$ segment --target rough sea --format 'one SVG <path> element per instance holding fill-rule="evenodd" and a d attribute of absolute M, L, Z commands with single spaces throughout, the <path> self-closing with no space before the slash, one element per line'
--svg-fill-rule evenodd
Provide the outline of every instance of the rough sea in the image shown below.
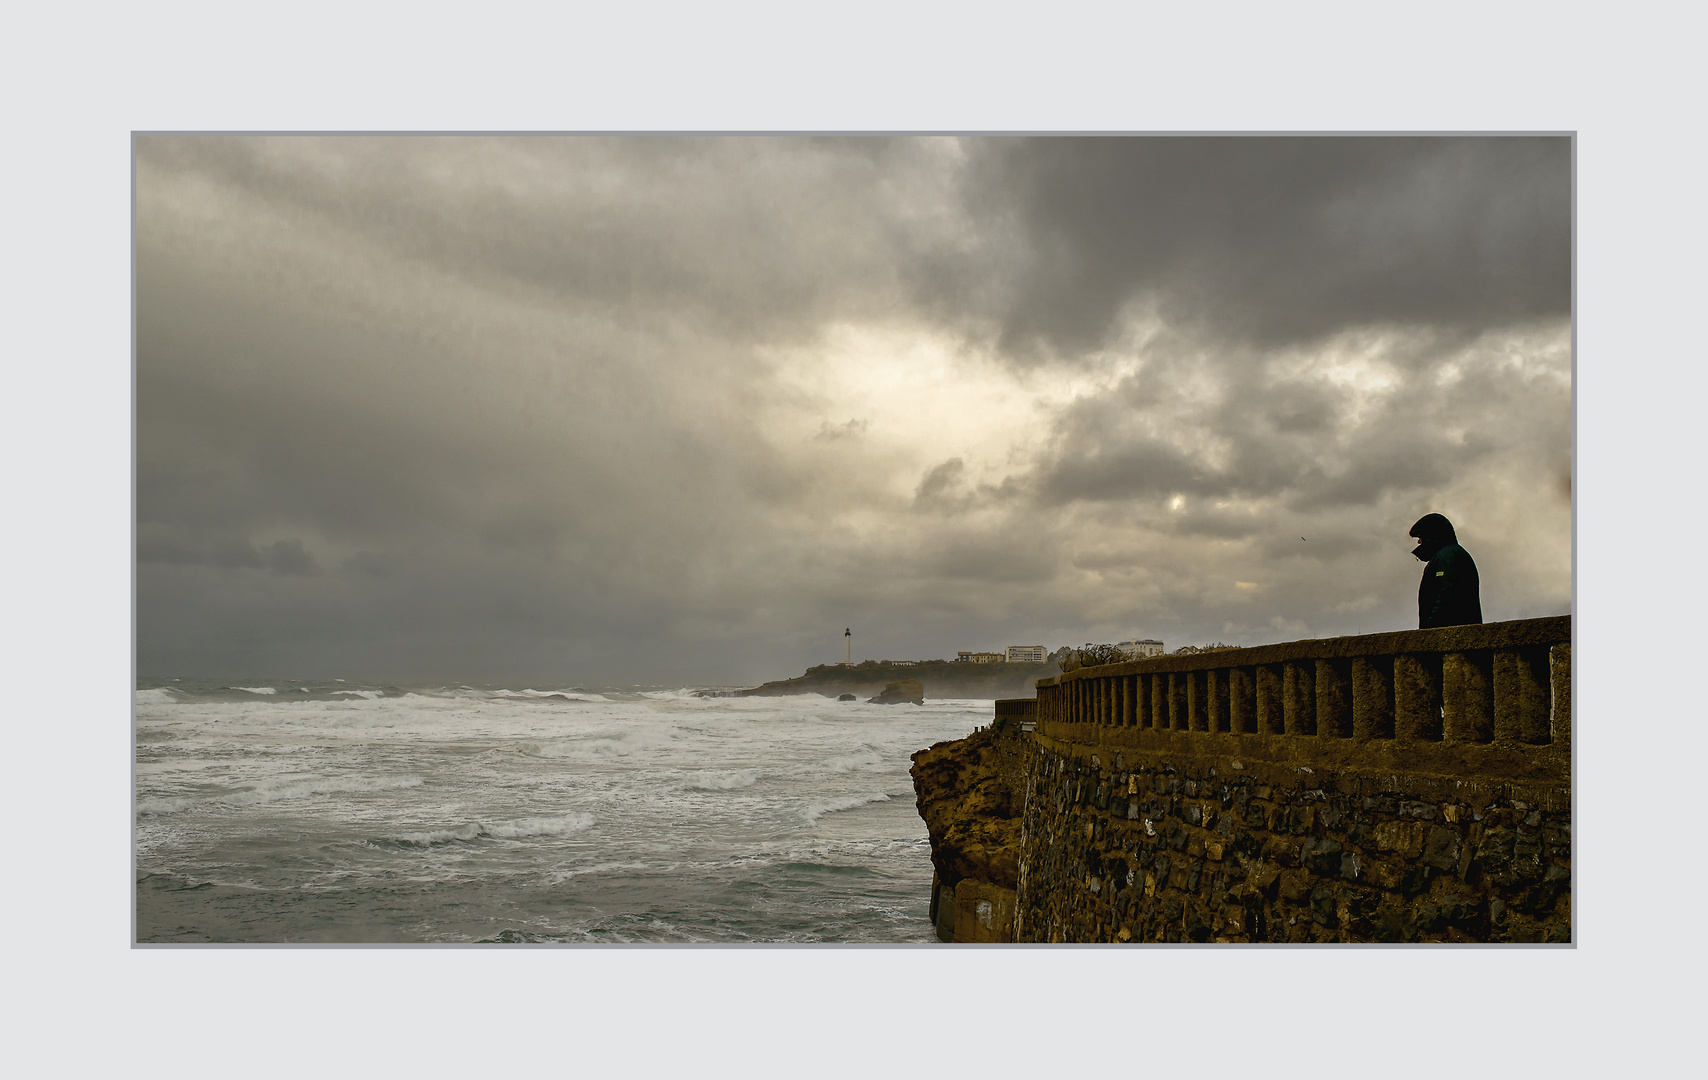
<path fill-rule="evenodd" d="M 588 691 L 580 688 L 405 687 L 268 680 L 246 684 L 186 680 L 144 682 L 136 693 L 135 796 L 136 941 L 144 942 L 933 942 L 927 914 L 932 873 L 925 828 L 915 809 L 909 754 L 989 722 L 989 700 L 928 700 L 924 706 L 839 702 L 823 697 L 703 697 L 689 689 Z"/>

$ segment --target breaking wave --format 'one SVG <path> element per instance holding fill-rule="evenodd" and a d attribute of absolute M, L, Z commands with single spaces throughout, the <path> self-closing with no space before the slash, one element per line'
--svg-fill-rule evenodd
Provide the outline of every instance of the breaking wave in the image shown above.
<path fill-rule="evenodd" d="M 531 817 L 493 824 L 469 822 L 452 829 L 406 834 L 393 838 L 393 842 L 422 847 L 429 847 L 456 842 L 469 842 L 483 837 L 510 840 L 517 840 L 535 837 L 558 837 L 585 830 L 593 825 L 593 816 L 584 812 L 555 817 Z"/>
<path fill-rule="evenodd" d="M 555 699 L 576 702 L 607 702 L 611 700 L 603 695 L 574 690 L 560 690 L 542 691 L 527 689 L 519 692 L 506 689 L 500 689 L 492 692 L 493 696 L 503 698 L 536 700 Z"/>
<path fill-rule="evenodd" d="M 160 687 L 137 691 L 135 695 L 135 704 L 140 705 L 176 704 L 179 700 L 169 688 Z"/>
<path fill-rule="evenodd" d="M 825 763 L 835 772 L 849 772 L 857 770 L 885 769 L 883 757 L 877 749 L 865 744 L 859 753 L 832 758 Z"/>
<path fill-rule="evenodd" d="M 822 800 L 809 803 L 804 810 L 808 822 L 815 822 L 823 815 L 854 809 L 871 803 L 889 801 L 892 796 L 882 793 L 868 793 L 831 800 Z"/>

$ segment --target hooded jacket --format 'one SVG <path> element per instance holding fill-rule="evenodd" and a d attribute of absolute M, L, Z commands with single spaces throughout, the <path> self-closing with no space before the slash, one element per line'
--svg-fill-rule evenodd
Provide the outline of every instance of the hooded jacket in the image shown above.
<path fill-rule="evenodd" d="M 1425 628 L 1482 623 L 1478 570 L 1470 554 L 1457 543 L 1456 534 L 1450 522 L 1442 515 L 1430 514 L 1419 520 L 1412 528 L 1411 535 L 1420 539 L 1412 554 L 1426 563 L 1418 594 L 1419 628 Z"/>

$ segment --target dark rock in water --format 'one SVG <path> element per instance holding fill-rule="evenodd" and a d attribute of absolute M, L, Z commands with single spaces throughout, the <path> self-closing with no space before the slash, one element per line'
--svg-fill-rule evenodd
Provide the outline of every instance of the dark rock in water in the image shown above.
<path fill-rule="evenodd" d="M 839 702 L 848 701 L 857 701 L 856 695 L 849 693 L 845 693 L 840 695 L 837 699 Z"/>
<path fill-rule="evenodd" d="M 887 684 L 883 692 L 869 699 L 867 703 L 878 704 L 893 704 L 910 702 L 922 706 L 924 697 L 924 684 L 916 679 L 906 678 Z"/>
<path fill-rule="evenodd" d="M 536 943 L 547 940 L 531 933 L 510 929 L 505 929 L 492 938 L 482 939 L 482 943 Z"/>

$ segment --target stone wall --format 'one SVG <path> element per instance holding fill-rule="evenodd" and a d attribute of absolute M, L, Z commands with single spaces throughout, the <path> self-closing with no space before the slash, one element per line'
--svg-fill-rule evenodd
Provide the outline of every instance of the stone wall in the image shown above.
<path fill-rule="evenodd" d="M 1093 749 L 1045 738 L 1037 738 L 1026 788 L 1013 940 L 1073 942 L 1263 942 L 1570 941 L 1570 789 L 1485 779 L 1405 775 L 1244 760 L 1222 754 Z"/>
<path fill-rule="evenodd" d="M 915 780 L 938 871 L 933 910 L 943 940 L 1094 942 L 1564 942 L 1571 941 L 1570 621 L 1563 617 L 1168 657 L 1084 670 L 1040 682 L 1038 699 L 998 702 L 992 728 L 916 755 Z M 980 865 L 965 858 L 966 837 L 1000 835 L 1013 853 Z"/>

